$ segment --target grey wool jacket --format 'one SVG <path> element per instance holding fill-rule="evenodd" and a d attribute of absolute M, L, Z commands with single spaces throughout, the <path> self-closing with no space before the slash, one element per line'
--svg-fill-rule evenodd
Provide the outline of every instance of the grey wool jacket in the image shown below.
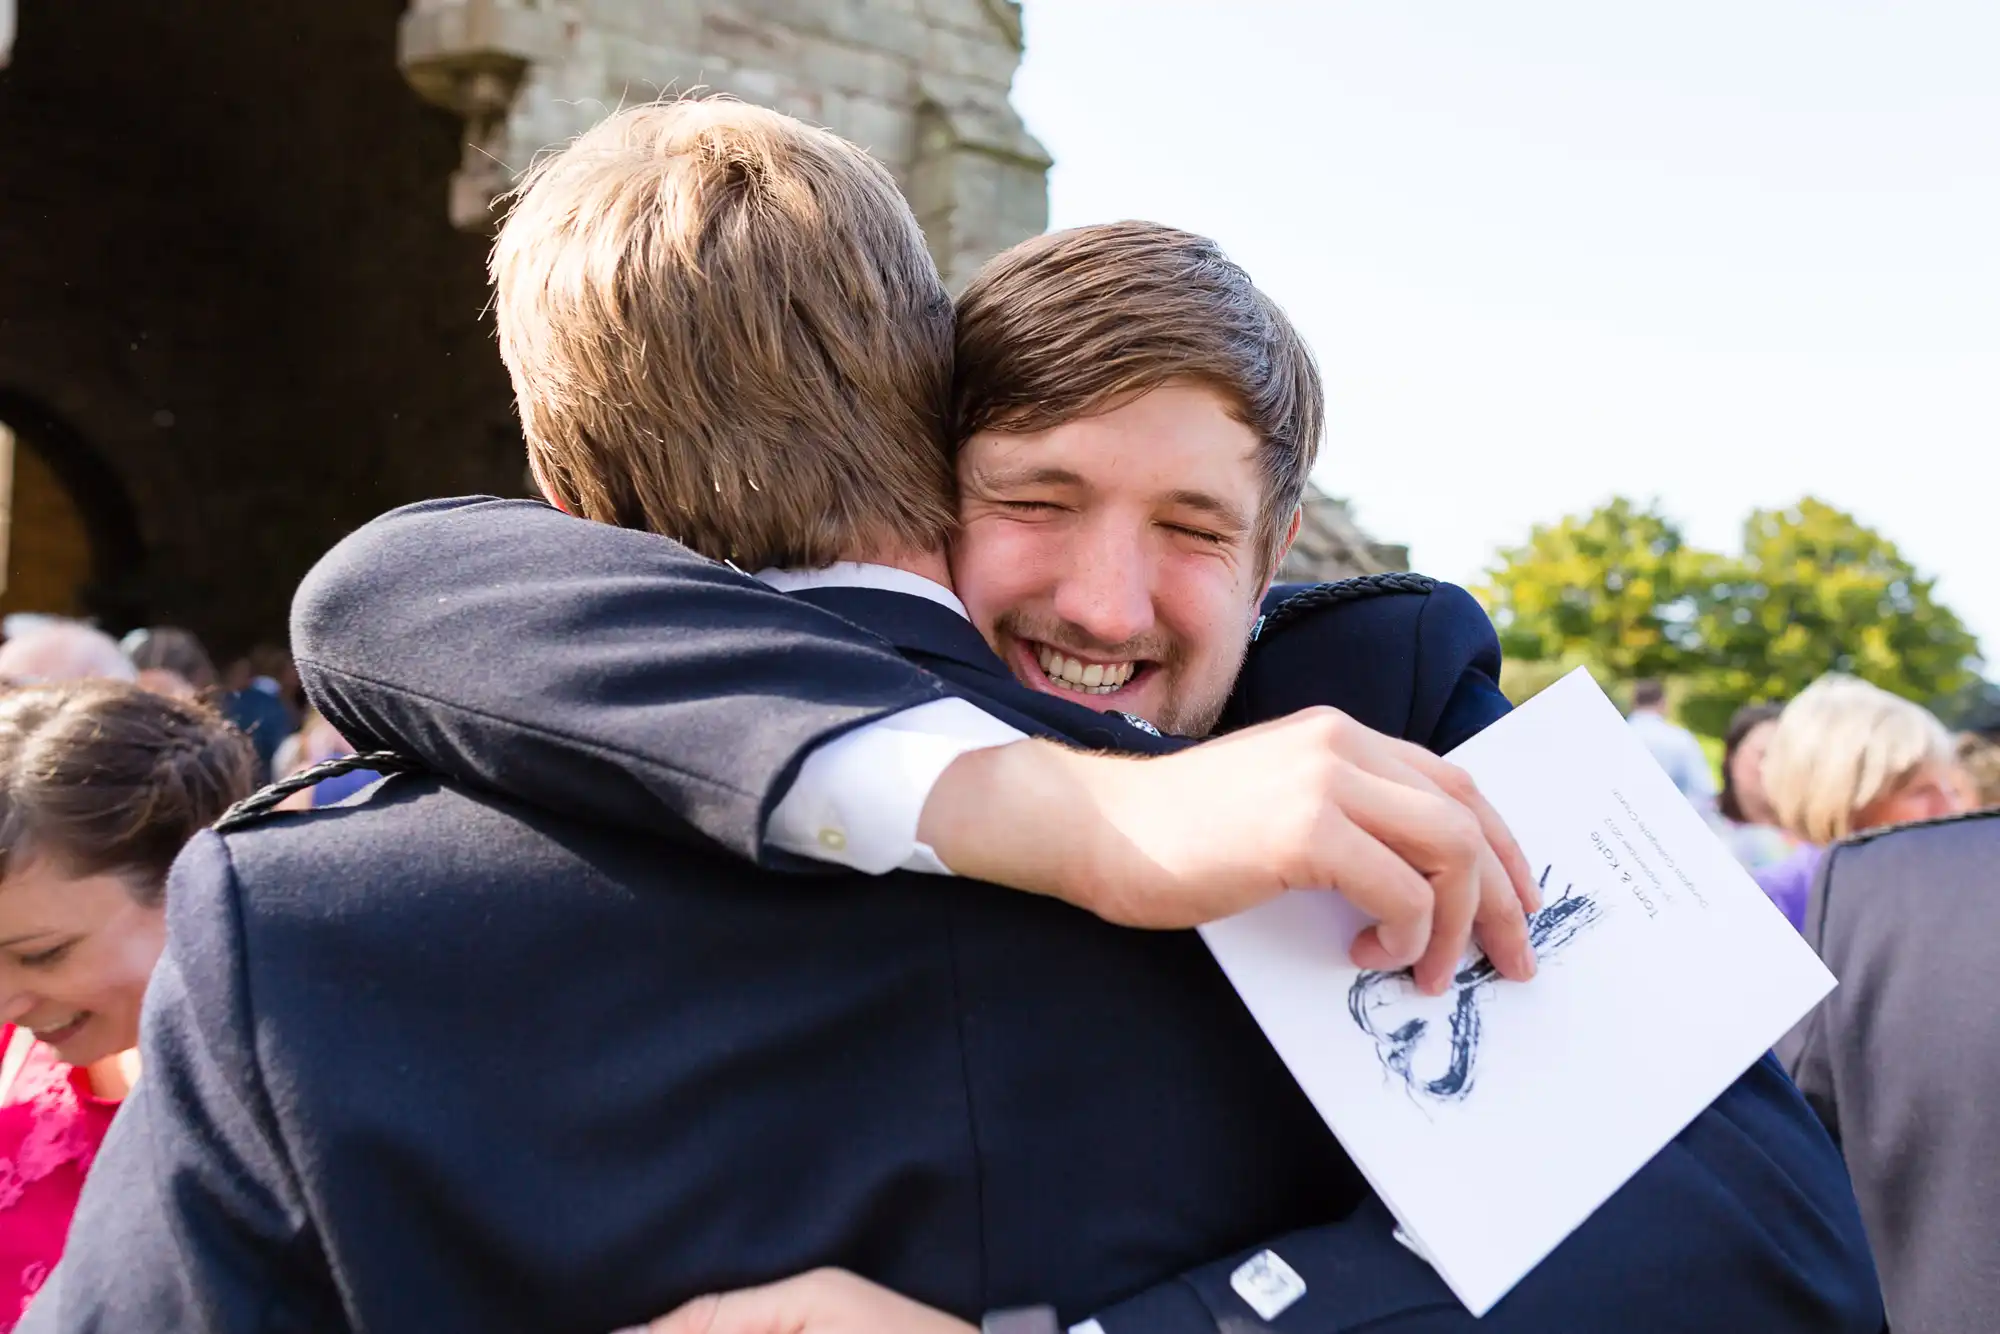
<path fill-rule="evenodd" d="M 1845 1154 L 1875 1256 L 1892 1330 L 1930 1334 L 1989 1334 L 2000 1329 L 2000 936 L 2000 810 L 1868 833 L 1830 849 L 1807 907 L 1805 935 L 1839 980 L 1839 986 L 1787 1039 L 1779 1054 Z"/>

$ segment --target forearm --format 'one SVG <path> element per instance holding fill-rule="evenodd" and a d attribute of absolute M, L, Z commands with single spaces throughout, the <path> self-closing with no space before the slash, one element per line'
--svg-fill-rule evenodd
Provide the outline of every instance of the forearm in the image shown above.
<path fill-rule="evenodd" d="M 1133 765 L 1143 761 L 1089 755 L 1050 741 L 1031 739 L 965 753 L 943 770 L 923 806 L 916 835 L 952 873 L 1062 900 L 1098 913 L 1107 896 L 1099 877 L 1106 819 L 1095 790 L 1105 765 Z"/>
<path fill-rule="evenodd" d="M 1035 738 L 963 754 L 942 772 L 924 805 L 917 835 L 952 873 L 1055 898 L 1119 925 L 1184 930 L 1248 907 L 1245 895 L 1267 897 L 1279 887 L 1278 859 L 1256 852 L 1262 840 L 1254 811 L 1225 811 L 1212 825 L 1203 822 L 1204 779 L 1217 771 L 1207 762 L 1224 742 L 1201 747 L 1192 769 L 1179 757 L 1140 757 L 1087 752 Z M 1203 844 L 1207 852 L 1191 857 L 1189 843 Z"/>

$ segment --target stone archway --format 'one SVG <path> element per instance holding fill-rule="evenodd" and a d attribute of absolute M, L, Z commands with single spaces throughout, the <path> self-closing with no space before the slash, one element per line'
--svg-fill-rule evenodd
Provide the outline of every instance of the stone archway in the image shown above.
<path fill-rule="evenodd" d="M 82 443 L 45 414 L 10 395 L 0 394 L 0 614 L 27 612 L 102 619 L 117 627 L 140 614 L 141 550 L 130 507 L 116 479 Z"/>
<path fill-rule="evenodd" d="M 0 549 L 5 552 L 4 575 L 0 575 L 0 613 L 41 612 L 67 616 L 81 615 L 94 564 L 89 531 L 81 509 L 41 454 L 0 421 Z"/>

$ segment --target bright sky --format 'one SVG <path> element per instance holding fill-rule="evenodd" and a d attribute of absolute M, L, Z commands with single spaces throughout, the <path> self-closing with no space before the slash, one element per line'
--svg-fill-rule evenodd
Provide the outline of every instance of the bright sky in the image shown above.
<path fill-rule="evenodd" d="M 1329 384 L 1330 434 L 1317 476 L 1379 539 L 1409 542 L 1416 569 L 1464 583 L 1531 527 L 1618 494 L 1659 498 L 1698 543 L 1732 549 L 1747 511 L 1813 493 L 1881 528 L 1927 573 L 2000 664 L 2000 17 L 1993 0 L 1688 0 L 1652 7 L 1590 0 L 1430 0 L 1026 0 L 1027 57 L 1015 84 L 1016 106 L 1053 155 L 1052 226 L 1143 216 L 1214 235 L 1295 318 L 1319 355 Z"/>

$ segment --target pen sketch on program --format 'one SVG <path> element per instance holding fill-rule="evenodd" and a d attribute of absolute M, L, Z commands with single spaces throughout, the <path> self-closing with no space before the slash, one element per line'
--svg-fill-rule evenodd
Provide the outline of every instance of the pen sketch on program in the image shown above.
<path fill-rule="evenodd" d="M 1418 989 L 1409 969 L 1362 971 L 1349 990 L 1349 1012 L 1356 1025 L 1373 1040 L 1384 1074 L 1400 1082 L 1418 1104 L 1459 1102 L 1473 1089 L 1482 1033 L 1481 999 L 1500 974 L 1483 956 L 1460 969 L 1443 995 L 1431 998 Z M 1569 885 L 1552 902 L 1545 897 L 1552 865 L 1545 867 L 1538 883 L 1545 894 L 1543 908 L 1529 918 L 1529 940 L 1544 965 L 1603 915 L 1599 901 Z"/>

